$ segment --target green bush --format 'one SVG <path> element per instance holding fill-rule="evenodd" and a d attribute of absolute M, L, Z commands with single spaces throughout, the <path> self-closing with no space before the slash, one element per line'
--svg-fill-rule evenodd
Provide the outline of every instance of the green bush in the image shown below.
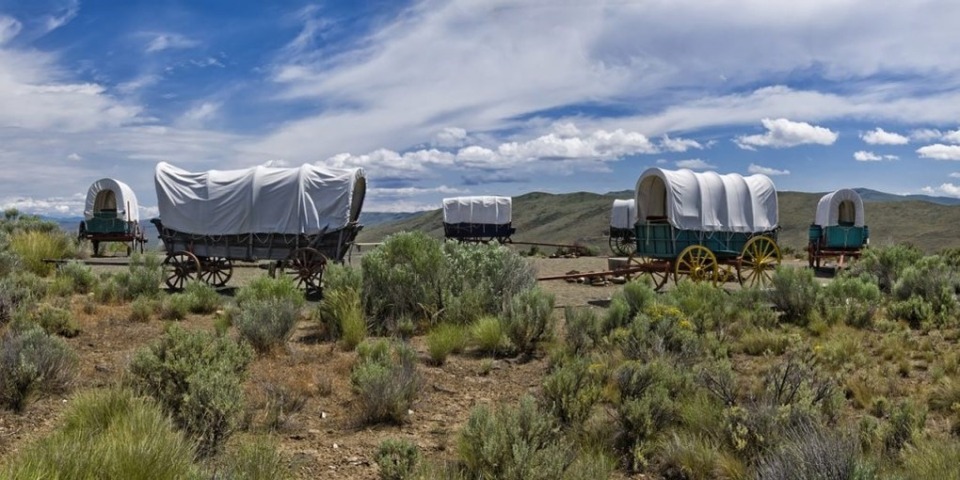
<path fill-rule="evenodd" d="M 292 301 L 286 298 L 276 298 L 272 299 L 247 301 L 242 304 L 239 315 L 233 322 L 240 336 L 244 339 L 259 353 L 265 353 L 274 348 L 285 345 L 291 336 L 300 318 L 300 307 Z"/>
<path fill-rule="evenodd" d="M 124 299 L 125 293 L 116 276 L 108 275 L 101 277 L 99 281 L 93 286 L 93 297 L 97 303 L 105 305 L 118 304 Z"/>
<path fill-rule="evenodd" d="M 886 452 L 890 454 L 897 454 L 908 444 L 912 445 L 919 439 L 925 425 L 927 414 L 926 410 L 908 401 L 904 401 L 895 406 L 890 415 L 889 422 L 883 436 L 883 444 Z"/>
<path fill-rule="evenodd" d="M 243 409 L 243 396 L 242 381 L 252 356 L 249 348 L 226 337 L 218 337 L 202 331 L 190 332 L 173 323 L 161 339 L 148 348 L 139 351 L 130 365 L 130 383 L 140 391 L 156 399 L 173 418 L 176 424 L 197 441 L 199 454 L 206 455 L 217 452 L 237 426 Z"/>
<path fill-rule="evenodd" d="M 49 334 L 71 338 L 79 334 L 80 330 L 74 321 L 72 314 L 69 310 L 59 308 L 49 304 L 43 303 L 35 310 L 30 313 L 29 318 L 42 328 Z"/>
<path fill-rule="evenodd" d="M 348 350 L 353 350 L 367 335 L 367 324 L 365 319 L 359 290 L 351 288 L 325 289 L 324 296 L 315 312 L 316 317 L 324 332 L 326 338 L 332 340 L 341 340 L 342 347 Z"/>
<path fill-rule="evenodd" d="M 282 300 L 292 302 L 298 308 L 302 307 L 305 303 L 305 299 L 302 291 L 298 289 L 296 283 L 290 278 L 286 276 L 280 276 L 276 278 L 272 278 L 267 276 L 262 276 L 255 279 L 245 286 L 239 289 L 236 296 L 236 301 L 241 308 L 247 303 L 255 301 L 278 300 Z"/>
<path fill-rule="evenodd" d="M 477 347 L 483 353 L 495 355 L 505 352 L 503 326 L 499 318 L 492 316 L 484 316 L 477 319 L 470 328 L 470 337 L 471 343 Z"/>
<path fill-rule="evenodd" d="M 420 454 L 416 445 L 410 441 L 399 439 L 386 439 L 380 443 L 375 458 L 380 470 L 380 480 L 403 480 L 414 479 L 420 459 Z"/>
<path fill-rule="evenodd" d="M 593 349 L 601 340 L 603 335 L 602 326 L 596 314 L 593 310 L 586 308 L 581 308 L 565 307 L 564 312 L 566 332 L 566 342 L 570 349 L 575 354 L 583 354 Z"/>
<path fill-rule="evenodd" d="M 428 317 L 442 310 L 443 283 L 447 273 L 447 265 L 440 242 L 421 232 L 393 234 L 386 238 L 381 246 L 361 258 L 363 290 L 363 302 L 368 316 L 375 321 L 378 333 L 382 333 L 384 322 L 396 321 L 404 317 L 432 320 Z"/>
<path fill-rule="evenodd" d="M 819 287 L 814 277 L 813 270 L 807 269 L 784 267 L 778 267 L 772 279 L 772 288 L 768 293 L 769 299 L 778 310 L 782 312 L 784 321 L 802 326 L 808 325 L 816 306 Z"/>
<path fill-rule="evenodd" d="M 443 245 L 447 276 L 442 283 L 444 289 L 443 302 L 443 318 L 454 323 L 466 324 L 471 323 L 482 315 L 497 315 L 502 309 L 505 302 L 515 295 L 534 286 L 536 278 L 532 265 L 510 249 L 499 245 L 448 242 Z"/>
<path fill-rule="evenodd" d="M 661 359 L 645 363 L 637 361 L 628 361 L 621 365 L 615 373 L 615 380 L 620 396 L 620 401 L 616 408 L 616 417 L 618 428 L 615 439 L 616 448 L 631 471 L 649 468 L 655 455 L 656 445 L 658 436 L 680 422 L 680 406 L 677 399 L 686 395 L 691 383 L 689 378 L 667 362 Z"/>
<path fill-rule="evenodd" d="M 955 272 L 954 268 L 947 264 L 941 257 L 929 256 L 921 259 L 915 263 L 903 269 L 893 287 L 893 298 L 901 302 L 916 302 L 916 298 L 928 304 L 933 315 L 930 319 L 934 321 L 937 326 L 956 323 L 955 317 L 959 306 L 955 293 L 960 290 L 960 277 Z"/>
<path fill-rule="evenodd" d="M 220 307 L 222 303 L 221 297 L 213 287 L 205 283 L 197 281 L 187 283 L 185 287 L 183 294 L 186 298 L 188 309 L 191 313 L 198 314 L 208 314 L 216 312 Z"/>
<path fill-rule="evenodd" d="M 157 255 L 153 253 L 142 254 L 134 253 L 130 260 L 128 271 L 124 276 L 125 281 L 121 282 L 122 292 L 122 300 L 127 301 L 132 300 L 141 296 L 156 297 L 160 292 L 160 285 L 164 278 L 162 259 Z"/>
<path fill-rule="evenodd" d="M 351 289 L 357 292 L 362 292 L 363 284 L 361 270 L 349 266 L 332 263 L 327 265 L 324 271 L 323 278 L 324 295 L 333 292 Z"/>
<path fill-rule="evenodd" d="M 821 289 L 820 302 L 820 307 L 824 317 L 831 323 L 839 321 L 857 328 L 868 328 L 872 326 L 881 301 L 881 291 L 877 285 L 862 278 L 842 275 L 826 285 Z"/>
<path fill-rule="evenodd" d="M 858 447 L 856 437 L 840 432 L 830 431 L 823 427 L 812 425 L 799 425 L 790 429 L 784 436 L 784 441 L 760 458 L 757 468 L 757 478 L 768 479 L 827 480 L 872 479 L 872 471 L 860 464 Z"/>
<path fill-rule="evenodd" d="M 401 342 L 382 339 L 364 341 L 357 347 L 358 359 L 351 372 L 351 383 L 358 398 L 358 413 L 362 422 L 372 424 L 385 422 L 399 424 L 406 421 L 408 412 L 419 393 L 421 378 L 416 365 L 416 352 L 409 346 Z"/>
<path fill-rule="evenodd" d="M 655 301 L 656 294 L 650 285 L 646 276 L 642 281 L 633 281 L 625 284 L 622 290 L 615 293 L 612 297 L 604 323 L 604 333 L 608 333 L 615 329 L 629 325 L 638 314 Z"/>
<path fill-rule="evenodd" d="M 850 274 L 854 276 L 866 277 L 875 281 L 882 292 L 891 293 L 895 284 L 903 270 L 921 260 L 923 253 L 915 246 L 900 244 L 891 246 L 865 249 L 859 260 L 851 265 Z"/>
<path fill-rule="evenodd" d="M 702 345 L 693 329 L 694 325 L 677 307 L 660 304 L 655 304 L 646 311 L 636 315 L 633 321 L 625 328 L 617 329 L 612 337 L 628 359 L 645 359 L 660 355 L 665 352 L 669 352 L 690 360 L 698 358 L 703 352 Z"/>
<path fill-rule="evenodd" d="M 594 405 L 599 401 L 601 394 L 601 378 L 591 373 L 589 360 L 582 358 L 577 358 L 562 365 L 544 378 L 542 388 L 542 401 L 546 410 L 552 413 L 563 426 L 576 426 L 581 424 L 589 417 Z"/>
<path fill-rule="evenodd" d="M 160 317 L 165 320 L 173 320 L 177 321 L 185 319 L 190 310 L 190 298 L 182 293 L 175 293 L 167 296 L 162 300 L 160 308 Z"/>
<path fill-rule="evenodd" d="M 46 294 L 46 289 L 40 278 L 28 273 L 10 275 L 0 278 L 0 327 L 10 322 L 18 312 L 30 310 L 34 304 Z"/>
<path fill-rule="evenodd" d="M 1 476 L 12 480 L 49 478 L 54 479 L 165 479 L 174 480 L 203 478 L 193 463 L 193 445 L 174 429 L 169 418 L 154 402 L 135 396 L 127 390 L 112 389 L 91 391 L 78 396 L 70 404 L 62 426 L 52 434 L 26 446 L 10 460 Z"/>
<path fill-rule="evenodd" d="M 768 352 L 774 355 L 779 355 L 784 353 L 790 345 L 790 337 L 778 331 L 763 329 L 751 329 L 741 335 L 733 350 L 753 356 L 765 355 Z"/>
<path fill-rule="evenodd" d="M 443 365 L 446 361 L 447 356 L 452 353 L 457 353 L 462 352 L 466 345 L 468 339 L 464 327 L 450 323 L 442 323 L 435 326 L 428 334 L 426 340 L 428 353 L 432 361 L 436 365 Z"/>
<path fill-rule="evenodd" d="M 45 277 L 54 271 L 55 264 L 43 261 L 47 259 L 62 259 L 76 256 L 77 251 L 74 241 L 65 233 L 58 229 L 49 231 L 27 230 L 16 231 L 9 238 L 9 249 L 21 258 L 21 265 L 28 271 L 34 274 Z"/>
<path fill-rule="evenodd" d="M 264 437 L 256 437 L 254 438 L 245 438 L 234 445 L 229 445 L 224 453 L 220 468 L 212 477 L 207 477 L 213 480 L 283 480 L 291 477 L 283 457 L 278 450 L 276 442 Z"/>
<path fill-rule="evenodd" d="M 573 463 L 576 457 L 575 452 L 569 442 L 564 439 L 552 416 L 539 410 L 533 397 L 524 396 L 516 407 L 504 405 L 494 411 L 483 405 L 474 408 L 458 437 L 458 453 L 464 469 L 464 477 L 479 479 L 540 479 L 544 480 L 564 478 L 564 474 Z"/>
<path fill-rule="evenodd" d="M 154 313 L 158 310 L 160 305 L 157 300 L 146 297 L 140 297 L 133 301 L 130 306 L 130 314 L 129 319 L 133 322 L 148 322 Z"/>
<path fill-rule="evenodd" d="M 84 294 L 91 292 L 96 281 L 96 277 L 93 273 L 91 268 L 83 263 L 78 261 L 70 261 L 63 265 L 58 269 L 57 276 L 68 280 L 73 293 Z"/>
<path fill-rule="evenodd" d="M 942 441 L 929 439 L 918 443 L 917 447 L 909 449 L 904 452 L 903 471 L 900 478 L 907 480 L 950 479 L 960 478 L 960 464 L 957 460 L 960 456 L 960 444 L 956 441 Z"/>
<path fill-rule="evenodd" d="M 746 466 L 727 451 L 717 448 L 716 442 L 711 439 L 681 431 L 675 431 L 664 440 L 658 460 L 658 470 L 663 474 L 663 478 L 680 479 L 703 479 L 714 478 L 727 479 L 748 478 Z M 769 477 L 773 478 L 791 478 L 789 477 Z"/>
<path fill-rule="evenodd" d="M 544 292 L 538 288 L 534 288 L 522 292 L 511 298 L 509 305 L 505 310 L 501 319 L 504 333 L 518 353 L 531 354 L 535 351 L 540 342 L 550 339 L 553 334 L 553 327 L 552 314 L 554 303 L 554 296 Z"/>
<path fill-rule="evenodd" d="M 70 348 L 63 340 L 49 335 L 37 326 L 32 326 L 20 331 L 9 329 L 0 337 L 0 405 L 16 411 L 22 411 L 31 400 L 38 395 L 60 393 L 68 391 L 73 382 L 76 365 L 76 356 Z"/>

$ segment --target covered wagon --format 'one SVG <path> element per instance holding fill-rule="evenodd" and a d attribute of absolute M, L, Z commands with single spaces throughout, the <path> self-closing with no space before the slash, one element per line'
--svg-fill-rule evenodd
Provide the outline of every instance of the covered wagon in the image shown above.
<path fill-rule="evenodd" d="M 487 242 L 495 240 L 501 243 L 508 242 L 515 230 L 512 226 L 512 198 L 503 196 L 464 196 L 443 199 L 443 221 L 445 237 L 463 242 Z"/>
<path fill-rule="evenodd" d="M 846 258 L 858 258 L 862 250 L 868 243 L 869 231 L 865 221 L 865 213 L 862 198 L 855 190 L 841 189 L 825 195 L 818 202 L 814 223 L 809 226 L 808 260 L 810 267 L 819 268 L 823 259 L 836 257 L 838 268 L 842 268 Z"/>
<path fill-rule="evenodd" d="M 628 256 L 634 252 L 636 246 L 634 229 L 637 220 L 636 199 L 615 199 L 613 203 L 611 212 L 609 232 L 609 245 L 613 253 L 625 256 Z"/>
<path fill-rule="evenodd" d="M 747 176 L 655 168 L 650 168 L 642 173 L 636 184 L 635 196 L 638 220 L 635 225 L 636 252 L 628 259 L 628 270 L 651 275 L 656 288 L 661 288 L 671 276 L 677 281 L 683 276 L 695 281 L 723 282 L 735 279 L 745 286 L 762 286 L 770 280 L 773 270 L 781 261 L 781 253 L 777 243 L 778 231 L 778 201 L 774 183 L 764 175 Z"/>
<path fill-rule="evenodd" d="M 146 239 L 140 225 L 139 208 L 137 198 L 132 189 L 125 183 L 111 178 L 104 178 L 94 182 L 87 191 L 84 213 L 84 220 L 79 224 L 78 240 L 92 242 L 94 256 L 100 255 L 100 243 L 117 242 L 126 244 L 127 255 L 138 249 L 142 253 Z"/>
<path fill-rule="evenodd" d="M 233 261 L 271 261 L 271 271 L 279 270 L 291 276 L 309 292 L 320 292 L 323 272 L 328 261 L 342 262 L 362 227 L 358 222 L 365 196 L 366 184 L 363 169 L 336 169 L 307 164 L 293 168 L 256 167 L 238 170 L 190 172 L 162 162 L 156 166 L 155 179 L 160 218 L 151 220 L 157 227 L 166 252 L 166 284 L 173 289 L 179 289 L 189 280 L 196 278 L 216 287 L 224 286 L 232 275 Z"/>

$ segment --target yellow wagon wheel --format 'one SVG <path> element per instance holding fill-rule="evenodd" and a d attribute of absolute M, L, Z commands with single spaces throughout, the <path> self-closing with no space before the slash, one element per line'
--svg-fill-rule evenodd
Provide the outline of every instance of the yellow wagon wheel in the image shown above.
<path fill-rule="evenodd" d="M 710 281 L 715 285 L 719 276 L 718 264 L 716 256 L 707 248 L 701 245 L 692 245 L 683 250 L 677 258 L 674 271 L 675 275 L 675 281 L 679 282 L 682 276 L 686 276 L 695 282 Z"/>
<path fill-rule="evenodd" d="M 749 287 L 764 287 L 771 282 L 774 271 L 781 263 L 782 258 L 780 249 L 773 239 L 764 235 L 752 237 L 745 245 L 741 257 L 738 272 L 741 285 Z"/>
<path fill-rule="evenodd" d="M 644 276 L 649 276 L 652 282 L 654 288 L 657 292 L 667 283 L 670 274 L 668 262 L 658 261 L 645 256 L 632 253 L 628 258 L 626 267 L 629 272 L 624 275 L 627 280 Z M 637 269 L 640 271 L 631 271 Z"/>

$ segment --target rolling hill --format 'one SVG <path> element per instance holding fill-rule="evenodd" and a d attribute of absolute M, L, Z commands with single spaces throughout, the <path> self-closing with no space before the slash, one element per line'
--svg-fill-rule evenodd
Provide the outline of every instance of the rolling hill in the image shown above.
<path fill-rule="evenodd" d="M 601 248 L 601 252 L 608 253 L 607 236 L 611 204 L 614 199 L 632 198 L 632 190 L 602 194 L 583 192 L 560 194 L 535 192 L 513 197 L 513 225 L 517 231 L 512 240 L 521 241 L 570 244 L 576 242 Z M 951 247 L 960 247 L 960 200 L 919 195 L 906 197 L 858 188 L 865 201 L 867 223 L 870 228 L 872 246 L 906 242 L 916 245 L 928 253 Z M 802 251 L 807 242 L 807 230 L 814 217 L 816 205 L 823 193 L 778 192 L 781 230 L 780 245 Z M 439 238 L 443 238 L 442 215 L 440 209 L 418 213 L 401 220 L 367 226 L 360 234 L 358 242 L 378 242 L 390 234 L 402 231 L 420 230 Z"/>

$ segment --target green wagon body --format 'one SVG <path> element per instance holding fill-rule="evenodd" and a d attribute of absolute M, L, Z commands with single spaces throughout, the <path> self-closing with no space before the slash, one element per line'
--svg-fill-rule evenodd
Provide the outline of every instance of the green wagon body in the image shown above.
<path fill-rule="evenodd" d="M 678 229 L 669 223 L 653 222 L 640 222 L 635 226 L 636 251 L 638 255 L 661 260 L 674 260 L 686 248 L 695 245 L 700 245 L 712 251 L 718 260 L 728 260 L 739 256 L 750 239 L 756 236 L 761 235 L 769 237 L 776 242 L 778 235 L 778 230 L 755 233 L 731 232 L 712 232 Z"/>
<path fill-rule="evenodd" d="M 867 226 L 850 226 L 840 225 L 823 227 L 819 225 L 811 225 L 809 229 L 809 240 L 811 244 L 822 249 L 839 250 L 845 249 L 852 250 L 858 250 L 864 247 L 867 243 L 869 236 L 869 230 Z"/>
<path fill-rule="evenodd" d="M 136 222 L 129 222 L 117 217 L 116 210 L 102 210 L 93 213 L 93 218 L 85 221 L 85 232 L 93 234 L 107 234 L 130 235 L 135 233 L 137 226 Z"/>

